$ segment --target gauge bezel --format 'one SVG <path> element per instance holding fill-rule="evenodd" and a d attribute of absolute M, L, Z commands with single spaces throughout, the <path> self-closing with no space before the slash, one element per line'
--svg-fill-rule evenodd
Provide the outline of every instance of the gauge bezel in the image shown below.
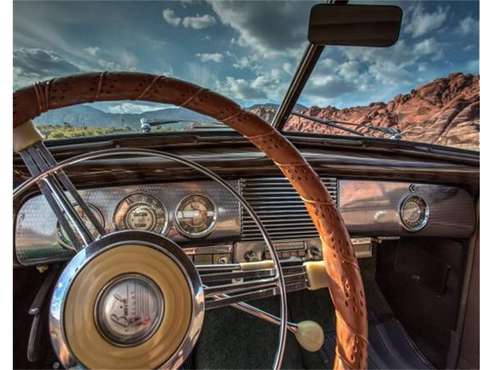
<path fill-rule="evenodd" d="M 56 234 L 57 240 L 60 245 L 65 248 L 70 249 L 75 251 L 74 247 L 70 244 L 63 240 L 63 229 L 58 221 L 56 223 Z M 87 206 L 95 213 L 95 216 L 101 224 L 102 227 L 105 231 L 106 221 L 102 211 L 95 205 L 93 203 L 87 202 L 86 201 Z M 73 206 L 76 211 L 79 206 L 75 204 Z"/>
<path fill-rule="evenodd" d="M 127 195 L 118 202 L 113 213 L 113 224 L 114 230 L 121 231 L 125 230 L 136 231 L 145 231 L 154 232 L 159 234 L 166 235 L 170 223 L 170 219 L 169 212 L 167 208 L 159 198 L 153 195 L 146 192 L 138 191 Z M 126 228 L 120 228 L 117 219 L 117 215 L 120 208 L 123 203 L 129 198 L 135 196 L 143 196 L 151 198 L 159 204 L 163 211 L 165 218 L 162 228 L 155 230 L 143 230 Z M 120 216 L 123 218 L 123 223 L 126 224 L 124 220 L 126 219 L 128 212 L 135 205 L 130 205 L 124 215 Z M 150 204 L 140 202 L 135 204 L 149 205 Z"/>
<path fill-rule="evenodd" d="M 174 217 L 177 230 L 184 236 L 191 239 L 196 239 L 205 237 L 211 233 L 214 229 L 216 225 L 218 216 L 218 209 L 216 203 L 208 196 L 204 194 L 198 193 L 193 193 L 187 195 L 180 200 L 175 209 L 174 213 Z M 180 209 L 184 202 L 191 198 L 196 196 L 207 199 L 214 207 L 214 214 L 213 219 L 211 223 L 206 230 L 199 233 L 191 233 L 183 229 L 181 225 L 177 214 L 179 209 Z"/>
<path fill-rule="evenodd" d="M 417 232 L 421 230 L 427 226 L 429 221 L 430 215 L 430 208 L 428 203 L 422 196 L 412 193 L 404 197 L 401 201 L 399 205 L 399 217 L 401 226 L 406 230 L 410 232 Z M 425 206 L 424 211 L 425 212 L 423 220 L 416 226 L 412 227 L 406 224 L 403 217 L 403 206 L 412 198 L 416 198 L 423 202 Z"/>

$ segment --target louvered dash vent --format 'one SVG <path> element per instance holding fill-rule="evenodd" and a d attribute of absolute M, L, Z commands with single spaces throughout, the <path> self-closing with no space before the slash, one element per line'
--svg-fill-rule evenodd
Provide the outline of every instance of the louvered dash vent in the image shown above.
<path fill-rule="evenodd" d="M 282 177 L 263 177 L 261 178 L 247 178 L 241 179 L 241 190 L 244 197 L 254 209 L 266 228 L 271 239 L 276 240 L 306 239 L 316 237 L 318 235 L 301 199 L 288 180 Z M 243 208 L 241 229 L 243 241 L 260 240 L 262 239 L 261 233 L 253 220 Z M 321 177 L 333 199 L 337 204 L 338 198 L 338 183 L 336 179 L 331 177 Z"/>

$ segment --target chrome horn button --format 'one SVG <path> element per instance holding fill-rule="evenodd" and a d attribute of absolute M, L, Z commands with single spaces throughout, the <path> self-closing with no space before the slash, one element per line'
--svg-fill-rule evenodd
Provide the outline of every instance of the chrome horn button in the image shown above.
<path fill-rule="evenodd" d="M 164 311 L 164 300 L 162 292 L 153 281 L 141 274 L 124 274 L 111 281 L 101 292 L 96 300 L 95 311 L 95 319 L 98 329 L 105 338 L 112 343 L 119 346 L 135 346 L 144 342 L 152 336 L 158 327 L 162 319 Z"/>

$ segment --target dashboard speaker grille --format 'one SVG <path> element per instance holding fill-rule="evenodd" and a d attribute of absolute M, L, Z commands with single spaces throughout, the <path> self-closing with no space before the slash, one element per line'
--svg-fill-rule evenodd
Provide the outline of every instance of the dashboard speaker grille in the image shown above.
<path fill-rule="evenodd" d="M 244 178 L 240 180 L 241 190 L 243 196 L 254 209 L 266 228 L 272 240 L 280 240 L 305 239 L 317 237 L 317 232 L 306 210 L 302 200 L 286 178 L 280 177 L 261 177 L 257 178 Z M 252 219 L 244 209 L 242 209 L 241 230 L 241 236 L 243 241 L 261 240 L 262 238 L 260 231 Z M 321 177 L 323 182 L 334 200 L 338 207 L 338 182 L 336 178 L 328 177 Z"/>

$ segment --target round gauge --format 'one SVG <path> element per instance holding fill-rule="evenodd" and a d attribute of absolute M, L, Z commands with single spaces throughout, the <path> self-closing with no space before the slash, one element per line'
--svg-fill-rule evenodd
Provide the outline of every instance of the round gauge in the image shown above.
<path fill-rule="evenodd" d="M 150 195 L 143 193 L 136 193 L 124 198 L 117 206 L 114 216 L 114 221 L 116 229 L 121 230 L 137 230 L 150 231 L 158 233 L 163 233 L 166 229 L 168 222 L 168 215 L 166 209 L 158 199 Z"/>
<path fill-rule="evenodd" d="M 200 238 L 210 233 L 214 227 L 216 222 L 217 214 L 216 208 L 213 202 L 207 197 L 200 195 L 190 195 L 183 199 L 178 206 L 175 215 L 179 231 L 185 236 L 191 238 Z"/>
<path fill-rule="evenodd" d="M 424 199 L 416 195 L 411 195 L 404 199 L 401 204 L 400 209 L 400 216 L 403 227 L 407 230 L 413 232 L 418 231 L 424 228 L 428 222 L 429 216 L 429 208 Z"/>
<path fill-rule="evenodd" d="M 57 232 L 59 241 L 63 246 L 68 248 L 73 249 L 72 243 L 69 238 L 66 232 L 58 222 L 57 224 Z M 87 226 L 91 234 L 92 234 L 95 239 L 99 234 L 97 230 L 94 226 L 88 219 L 86 215 L 78 205 L 75 205 L 74 208 L 79 215 Z M 87 205 L 104 229 L 104 218 L 100 210 L 95 206 L 93 204 L 87 203 Z"/>

